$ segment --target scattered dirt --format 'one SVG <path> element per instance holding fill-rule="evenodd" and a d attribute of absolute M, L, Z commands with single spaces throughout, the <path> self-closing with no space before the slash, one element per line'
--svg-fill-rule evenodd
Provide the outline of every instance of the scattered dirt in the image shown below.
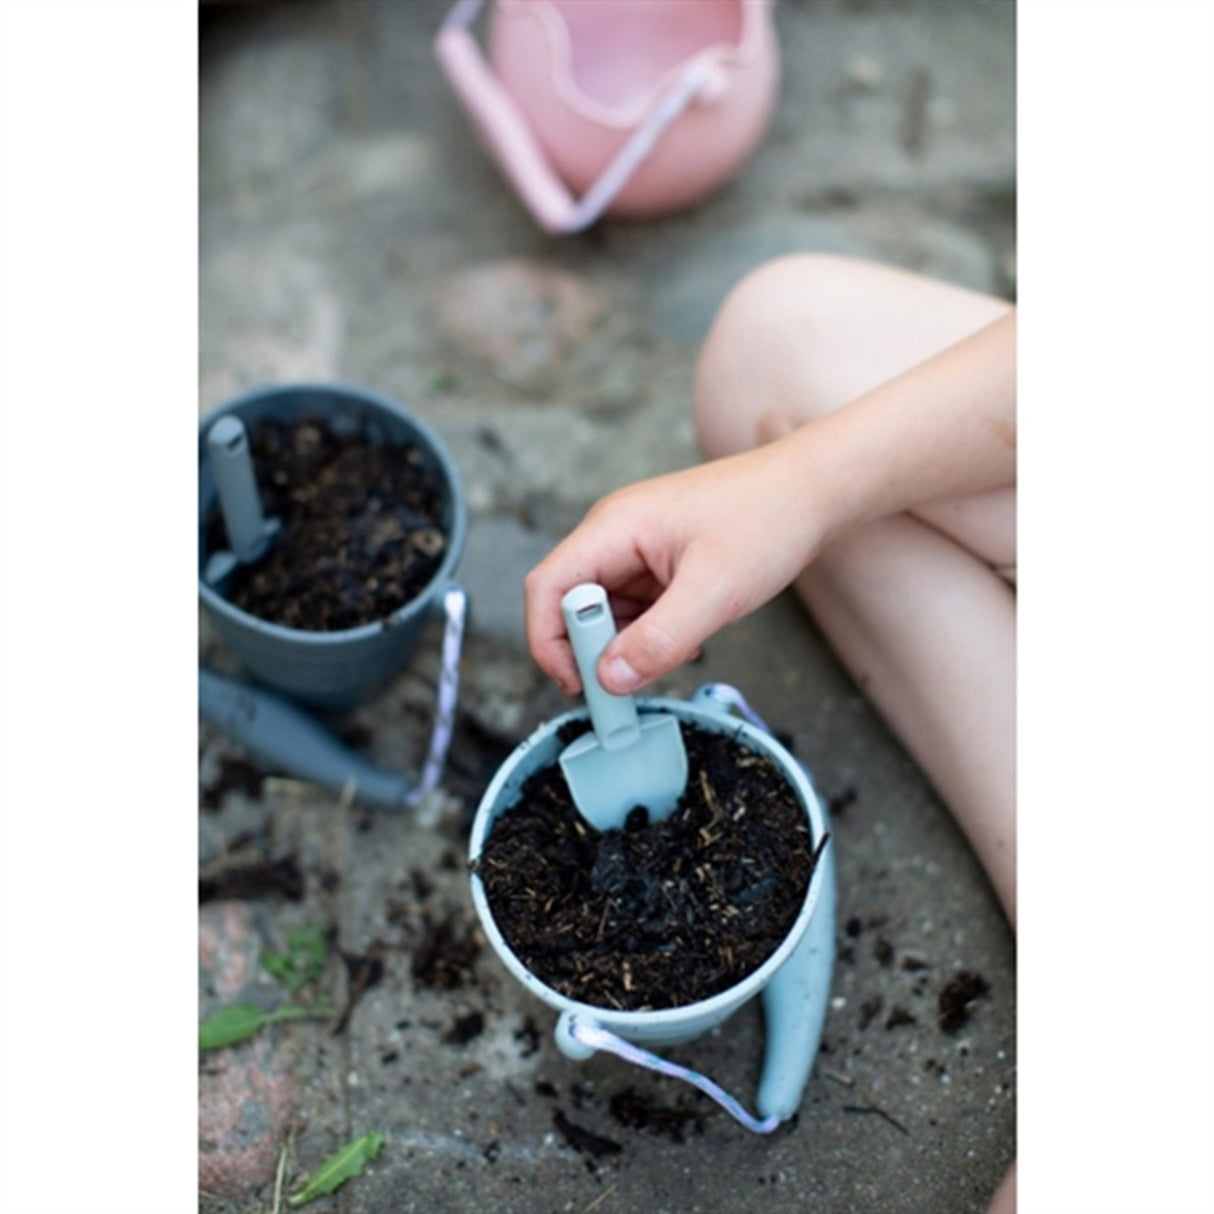
<path fill-rule="evenodd" d="M 869 998 L 860 1006 L 858 1014 L 858 1025 L 861 1030 L 867 1029 L 883 1008 L 883 997 L 879 993 Z"/>
<path fill-rule="evenodd" d="M 520 1043 L 520 1057 L 525 1058 L 530 1057 L 539 1051 L 541 1047 L 541 1032 L 532 1018 L 528 1016 L 524 1021 L 521 1027 L 513 1034 L 514 1040 Z"/>
<path fill-rule="evenodd" d="M 576 1150 L 595 1159 L 610 1155 L 618 1155 L 622 1149 L 621 1144 L 610 1139 L 597 1135 L 569 1120 L 562 1110 L 556 1109 L 553 1115 L 553 1125 L 562 1135 L 567 1143 Z"/>
<path fill-rule="evenodd" d="M 631 1087 L 627 1087 L 611 1096 L 609 1104 L 611 1115 L 622 1125 L 629 1128 L 642 1129 L 668 1137 L 673 1141 L 680 1144 L 686 1141 L 688 1128 L 701 1133 L 704 1127 L 704 1118 L 695 1111 L 657 1103 L 648 1099 Z"/>
<path fill-rule="evenodd" d="M 975 1008 L 976 1001 L 988 995 L 990 991 L 989 984 L 981 975 L 970 971 L 961 971 L 951 978 L 941 991 L 938 998 L 939 1026 L 946 1033 L 955 1034 L 967 1024 Z"/>
<path fill-rule="evenodd" d="M 219 809 L 230 792 L 240 792 L 254 800 L 260 800 L 265 775 L 263 771 L 244 759 L 225 755 L 219 759 L 219 770 L 215 778 L 203 787 L 200 799 L 200 808 L 211 811 Z"/>
<path fill-rule="evenodd" d="M 346 747 L 357 752 L 364 753 L 370 751 L 375 739 L 374 731 L 366 724 L 356 721 L 351 721 L 343 725 L 336 731 L 339 738 Z"/>
<path fill-rule="evenodd" d="M 483 1033 L 485 1026 L 485 1017 L 479 1010 L 455 1017 L 451 1025 L 443 1035 L 442 1040 L 445 1044 L 463 1046 Z"/>
<path fill-rule="evenodd" d="M 225 899 L 246 900 L 279 897 L 297 903 L 305 893 L 304 875 L 295 856 L 291 854 L 275 859 L 267 859 L 261 856 L 224 856 L 204 868 L 199 877 L 199 904 Z"/>
<path fill-rule="evenodd" d="M 842 816 L 858 799 L 858 795 L 854 787 L 849 786 L 828 799 L 828 812 L 832 819 Z"/>
<path fill-rule="evenodd" d="M 415 983 L 422 988 L 453 991 L 470 980 L 483 945 L 477 925 L 458 913 L 453 912 L 436 921 L 428 912 L 423 915 L 423 938 L 413 951 L 411 971 Z"/>
<path fill-rule="evenodd" d="M 448 539 L 441 528 L 444 489 L 438 476 L 415 445 L 389 446 L 357 434 L 337 434 L 320 418 L 309 417 L 297 421 L 263 420 L 252 429 L 250 443 L 264 514 L 281 522 L 281 530 L 262 560 L 233 571 L 225 595 L 236 607 L 260 618 L 302 631 L 334 632 L 386 619 L 424 590 L 441 563 Z M 218 505 L 206 520 L 205 545 L 207 555 L 229 546 Z"/>
<path fill-rule="evenodd" d="M 675 811 L 663 821 L 649 824 L 647 810 L 634 808 L 623 829 L 598 832 L 575 812 L 559 766 L 537 773 L 522 788 L 517 804 L 498 820 L 476 866 L 499 929 L 515 953 L 544 982 L 568 996 L 596 1006 L 633 1011 L 684 1005 L 726 990 L 760 966 L 785 938 L 803 903 L 817 856 L 809 838 L 809 824 L 792 788 L 772 761 L 726 736 L 683 724 L 690 771 L 687 788 Z"/>

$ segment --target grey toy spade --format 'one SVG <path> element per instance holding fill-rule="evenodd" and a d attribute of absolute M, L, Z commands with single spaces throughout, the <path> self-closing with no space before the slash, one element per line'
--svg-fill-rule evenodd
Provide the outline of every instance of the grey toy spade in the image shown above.
<path fill-rule="evenodd" d="M 207 433 L 207 449 L 220 507 L 231 549 L 214 553 L 208 560 L 204 575 L 207 583 L 218 583 L 231 574 L 238 564 L 252 563 L 264 554 L 280 527 L 279 521 L 264 518 L 245 427 L 239 418 L 229 414 L 216 421 Z"/>
<path fill-rule="evenodd" d="M 631 696 L 612 695 L 601 686 L 596 669 L 600 656 L 617 633 L 605 589 L 599 585 L 587 582 L 569 591 L 562 600 L 562 610 L 584 690 L 593 730 L 564 748 L 558 759 L 574 802 L 581 815 L 599 830 L 620 829 L 633 807 L 644 805 L 653 821 L 670 815 L 686 787 L 688 768 L 686 751 L 678 719 L 668 713 L 640 715 Z"/>

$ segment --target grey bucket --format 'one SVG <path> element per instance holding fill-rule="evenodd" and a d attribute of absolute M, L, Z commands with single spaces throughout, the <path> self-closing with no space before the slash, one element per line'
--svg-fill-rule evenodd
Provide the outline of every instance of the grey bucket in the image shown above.
<path fill-rule="evenodd" d="M 199 434 L 199 596 L 222 639 L 257 681 L 310 707 L 334 711 L 352 709 L 382 691 L 406 665 L 429 621 L 441 612 L 445 593 L 453 584 L 453 575 L 463 550 L 467 527 L 466 499 L 455 463 L 435 431 L 390 399 L 359 387 L 341 384 L 299 383 L 258 389 L 228 402 L 201 419 Z M 206 459 L 206 435 L 217 420 L 228 415 L 238 416 L 250 433 L 262 419 L 292 420 L 320 415 L 332 425 L 392 444 L 411 443 L 444 486 L 441 526 L 448 542 L 439 568 L 423 592 L 382 621 L 338 632 L 310 632 L 288 628 L 246 613 L 228 601 L 203 578 L 205 520 L 217 501 L 217 490 Z"/>

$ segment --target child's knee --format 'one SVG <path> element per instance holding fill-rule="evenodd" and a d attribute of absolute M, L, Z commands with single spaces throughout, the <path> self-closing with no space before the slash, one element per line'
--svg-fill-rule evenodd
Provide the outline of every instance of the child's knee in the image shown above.
<path fill-rule="evenodd" d="M 848 263 L 843 259 L 813 253 L 780 257 L 752 271 L 733 288 L 719 309 L 698 356 L 693 385 L 693 420 L 700 449 L 705 458 L 717 458 L 749 449 L 761 441 L 758 423 L 763 413 L 775 410 L 798 422 L 809 419 L 813 401 L 798 391 L 820 327 L 816 319 L 828 315 L 829 301 L 841 274 L 847 273 Z"/>

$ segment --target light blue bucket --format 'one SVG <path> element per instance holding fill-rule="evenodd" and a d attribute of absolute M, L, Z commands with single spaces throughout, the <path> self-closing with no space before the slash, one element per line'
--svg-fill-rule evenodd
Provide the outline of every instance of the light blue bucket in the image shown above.
<path fill-rule="evenodd" d="M 496 924 L 480 877 L 474 871 L 471 880 L 473 903 L 488 940 L 509 971 L 535 996 L 558 1012 L 556 1043 L 567 1056 L 583 1060 L 598 1049 L 607 1049 L 640 1064 L 687 1079 L 718 1100 L 750 1128 L 766 1132 L 796 1113 L 816 1055 L 826 1013 L 834 959 L 836 903 L 834 849 L 828 841 L 820 854 L 797 919 L 783 942 L 763 965 L 733 987 L 695 1004 L 653 1011 L 621 1011 L 579 1003 L 548 986 L 531 972 L 509 947 Z M 746 1114 L 734 1100 L 699 1074 L 665 1062 L 647 1051 L 691 1040 L 719 1025 L 756 994 L 761 997 L 765 1024 L 765 1051 L 756 1102 L 762 1122 Z M 690 701 L 654 698 L 637 700 L 639 712 L 664 712 L 712 733 L 724 734 L 773 760 L 792 786 L 808 818 L 811 846 L 818 849 L 829 834 L 828 815 L 802 765 L 763 728 L 730 714 L 726 703 L 746 707 L 733 690 L 713 683 L 699 690 Z M 470 860 L 477 861 L 498 817 L 511 810 L 528 778 L 556 763 L 563 745 L 558 734 L 568 723 L 589 721 L 586 709 L 577 709 L 547 722 L 514 750 L 489 784 L 475 816 L 470 839 Z"/>

